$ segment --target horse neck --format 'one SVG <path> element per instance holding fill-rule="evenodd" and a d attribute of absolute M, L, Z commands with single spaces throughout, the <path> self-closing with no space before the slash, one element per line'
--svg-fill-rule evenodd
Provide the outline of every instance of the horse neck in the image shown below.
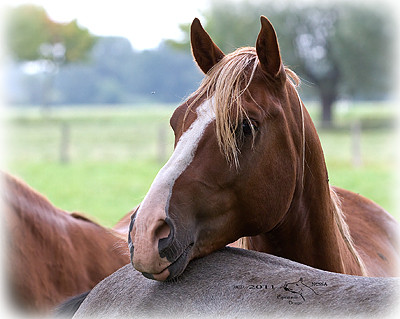
<path fill-rule="evenodd" d="M 306 117 L 306 132 L 305 163 L 300 164 L 301 168 L 291 206 L 279 224 L 271 232 L 248 238 L 248 248 L 266 252 L 303 263 L 319 269 L 335 272 L 359 275 L 363 274 L 361 263 L 348 235 L 348 229 L 337 203 L 336 198 L 332 197 L 322 148 L 316 131 L 307 112 Z"/>
<path fill-rule="evenodd" d="M 16 228 L 24 237 L 29 237 L 40 247 L 45 247 L 45 250 L 56 252 L 64 258 L 68 258 L 68 253 L 78 255 L 90 254 L 91 258 L 105 259 L 103 256 L 114 254 L 109 263 L 114 263 L 123 264 L 121 260 L 126 263 L 129 262 L 127 251 L 127 247 L 125 243 L 126 238 L 120 232 L 105 228 L 95 223 L 89 219 L 77 213 L 70 214 L 52 205 L 49 200 L 23 182 L 7 174 L 0 175 L 4 181 L 4 190 L 2 194 L 2 199 L 7 209 L 6 217 L 8 221 L 10 229 Z M 96 250 L 96 254 L 92 253 Z"/>

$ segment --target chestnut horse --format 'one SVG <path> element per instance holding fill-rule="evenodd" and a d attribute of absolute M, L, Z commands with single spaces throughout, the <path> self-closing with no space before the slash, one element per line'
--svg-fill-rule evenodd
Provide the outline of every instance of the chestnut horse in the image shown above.
<path fill-rule="evenodd" d="M 7 174 L 1 174 L 4 182 L 2 196 L 5 224 L 6 255 L 7 259 L 6 267 L 8 275 L 12 302 L 20 309 L 30 312 L 47 312 L 66 298 L 91 289 L 100 281 L 124 265 L 129 264 L 129 257 L 125 237 L 113 230 L 105 228 L 77 213 L 70 214 L 53 206 L 48 200 L 21 181 Z"/>
<path fill-rule="evenodd" d="M 227 56 L 216 46 L 196 18 L 191 27 L 192 52 L 197 63 L 206 75 L 198 90 L 176 109 L 170 121 L 175 134 L 175 147 L 172 156 L 156 177 L 142 203 L 132 218 L 129 240 L 132 265 L 150 279 L 163 280 L 175 278 L 183 272 L 190 260 L 206 255 L 242 237 L 246 237 L 246 248 L 275 255 L 324 270 L 347 274 L 373 276 L 398 276 L 399 255 L 398 236 L 399 226 L 393 218 L 375 203 L 357 194 L 330 186 L 323 151 L 314 125 L 296 90 L 297 76 L 283 65 L 275 31 L 267 18 L 261 16 L 261 28 L 255 47 L 240 48 Z"/>

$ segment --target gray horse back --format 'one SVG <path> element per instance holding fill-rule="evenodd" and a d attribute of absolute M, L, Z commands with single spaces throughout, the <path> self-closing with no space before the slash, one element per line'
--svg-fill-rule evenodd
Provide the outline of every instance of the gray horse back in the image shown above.
<path fill-rule="evenodd" d="M 279 317 L 291 315 L 298 317 L 377 317 L 391 316 L 395 310 L 394 305 L 398 300 L 397 292 L 400 285 L 400 279 L 390 278 L 370 278 L 338 274 L 319 270 L 281 258 L 261 253 L 231 248 L 226 248 L 208 256 L 191 262 L 181 277 L 172 282 L 159 282 L 147 279 L 129 265 L 122 268 L 98 284 L 91 292 L 76 313 L 74 318 L 108 318 L 112 317 L 125 318 L 140 318 L 159 317 L 166 318 L 187 317 L 194 318 L 198 317 L 229 318 Z"/>

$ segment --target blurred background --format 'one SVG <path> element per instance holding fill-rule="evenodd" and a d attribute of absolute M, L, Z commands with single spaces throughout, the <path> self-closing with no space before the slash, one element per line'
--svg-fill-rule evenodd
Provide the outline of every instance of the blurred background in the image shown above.
<path fill-rule="evenodd" d="M 299 91 L 317 127 L 326 157 L 331 184 L 352 190 L 376 201 L 400 221 L 400 213 L 395 202 L 397 156 L 395 75 L 397 35 L 398 26 L 393 1 L 262 1 L 253 0 L 147 1 L 139 5 L 117 0 L 93 4 L 88 1 L 11 0 L 4 6 L 3 89 L 5 150 L 3 154 L 6 170 L 20 177 L 62 209 L 82 212 L 110 227 L 142 200 L 157 172 L 167 160 L 173 149 L 173 134 L 169 126 L 169 118 L 176 107 L 197 88 L 203 76 L 191 57 L 188 31 L 193 18 L 198 17 L 215 42 L 226 54 L 241 46 L 254 46 L 260 27 L 259 15 L 268 16 L 276 30 L 285 63 L 303 79 Z"/>

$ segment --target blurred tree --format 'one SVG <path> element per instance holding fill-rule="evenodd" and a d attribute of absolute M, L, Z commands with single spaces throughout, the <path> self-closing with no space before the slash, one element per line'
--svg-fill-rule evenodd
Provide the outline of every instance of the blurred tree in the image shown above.
<path fill-rule="evenodd" d="M 196 88 L 202 76 L 194 64 L 192 57 L 188 54 L 175 51 L 164 45 L 160 45 L 156 50 L 137 51 L 133 50 L 131 44 L 126 38 L 118 37 L 100 37 L 90 53 L 90 63 L 72 63 L 62 67 L 55 82 L 55 87 L 58 92 L 58 103 L 70 104 L 89 103 L 144 103 L 153 102 L 174 103 L 179 102 Z"/>
<path fill-rule="evenodd" d="M 90 34 L 88 30 L 83 28 L 78 25 L 76 20 L 66 23 L 58 23 L 51 20 L 43 8 L 32 5 L 24 5 L 10 9 L 6 16 L 7 20 L 5 24 L 5 32 L 6 48 L 9 53 L 15 60 L 24 61 L 33 61 L 42 59 L 51 60 L 57 62 L 73 62 L 81 60 L 85 58 L 95 42 L 95 38 Z"/>
<path fill-rule="evenodd" d="M 321 119 L 323 124 L 328 126 L 332 124 L 332 111 L 334 103 L 341 97 L 352 98 L 362 97 L 366 98 L 383 97 L 389 94 L 393 80 L 391 69 L 394 56 L 394 30 L 389 8 L 383 5 L 371 7 L 369 2 L 363 5 L 346 3 L 300 4 L 287 1 L 242 1 L 236 2 L 221 0 L 212 2 L 208 10 L 204 13 L 205 21 L 204 26 L 221 49 L 227 53 L 241 46 L 254 46 L 260 28 L 259 21 L 260 15 L 265 15 L 271 20 L 277 32 L 284 62 L 291 67 L 316 90 L 322 105 Z M 182 25 L 181 29 L 186 33 L 185 40 L 179 43 L 169 40 L 171 46 L 189 49 L 189 25 Z"/>
<path fill-rule="evenodd" d="M 6 16 L 7 20 L 5 26 L 6 52 L 16 61 L 36 61 L 38 70 L 43 74 L 41 91 L 41 104 L 46 109 L 49 105 L 50 100 L 54 94 L 52 92 L 54 77 L 62 64 L 79 61 L 85 59 L 93 46 L 95 42 L 95 37 L 90 34 L 88 30 L 79 26 L 76 20 L 66 23 L 58 23 L 51 20 L 44 9 L 38 6 L 30 5 L 23 5 L 10 9 Z"/>

